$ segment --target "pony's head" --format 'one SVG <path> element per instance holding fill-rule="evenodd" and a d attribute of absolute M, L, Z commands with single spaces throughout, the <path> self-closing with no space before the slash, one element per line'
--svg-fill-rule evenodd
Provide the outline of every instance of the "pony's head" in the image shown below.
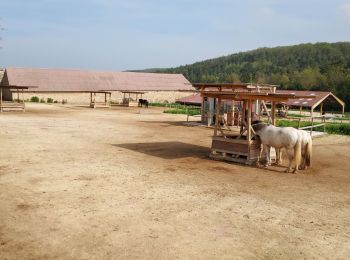
<path fill-rule="evenodd" d="M 252 127 L 255 132 L 257 132 L 265 128 L 266 126 L 267 128 L 267 123 L 266 125 L 263 121 L 257 120 L 253 122 L 252 123 Z"/>

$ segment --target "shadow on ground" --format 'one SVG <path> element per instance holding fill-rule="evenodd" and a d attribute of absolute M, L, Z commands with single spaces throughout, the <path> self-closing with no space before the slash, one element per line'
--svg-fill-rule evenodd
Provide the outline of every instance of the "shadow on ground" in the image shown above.
<path fill-rule="evenodd" d="M 181 142 L 153 142 L 151 143 L 134 143 L 116 144 L 112 145 L 114 146 L 134 151 L 138 152 L 152 156 L 159 157 L 165 159 L 176 159 L 190 157 L 203 158 L 207 158 L 210 151 L 211 150 L 207 147 L 200 146 Z"/>

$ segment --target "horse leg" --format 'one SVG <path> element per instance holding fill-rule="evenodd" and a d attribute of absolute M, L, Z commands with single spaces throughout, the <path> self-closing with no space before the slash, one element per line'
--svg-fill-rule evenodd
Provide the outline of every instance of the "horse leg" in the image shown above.
<path fill-rule="evenodd" d="M 290 149 L 287 149 L 287 153 L 289 162 L 287 169 L 284 171 L 287 173 L 289 173 L 291 170 L 292 169 L 293 157 L 291 154 L 291 153 Z"/>
<path fill-rule="evenodd" d="M 302 159 L 302 141 L 300 137 L 299 137 L 293 149 L 293 160 L 295 164 L 295 167 L 293 173 L 297 173 L 299 168 L 300 163 Z"/>
<path fill-rule="evenodd" d="M 267 167 L 271 165 L 270 151 L 271 147 L 271 146 L 265 145 L 267 152 L 267 160 L 264 166 Z"/>
<path fill-rule="evenodd" d="M 263 145 L 261 143 L 260 148 L 260 149 L 257 162 L 256 161 L 256 166 L 259 167 L 260 167 L 260 161 L 263 149 Z"/>
<path fill-rule="evenodd" d="M 282 155 L 281 157 L 282 153 L 281 149 L 279 149 L 275 148 L 276 152 L 276 165 L 278 165 L 278 166 L 282 164 Z"/>

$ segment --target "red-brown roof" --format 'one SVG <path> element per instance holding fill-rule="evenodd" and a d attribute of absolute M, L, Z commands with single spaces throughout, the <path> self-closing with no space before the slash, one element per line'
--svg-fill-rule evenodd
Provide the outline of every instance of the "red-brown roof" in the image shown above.
<path fill-rule="evenodd" d="M 314 91 L 310 91 L 290 90 L 276 90 L 276 93 L 287 94 L 294 94 L 304 96 L 312 96 L 315 98 L 304 98 L 292 99 L 288 100 L 285 104 L 289 106 L 296 106 L 301 107 L 299 106 L 307 107 L 311 107 L 313 106 L 323 99 L 328 96 L 332 92 Z"/>
<path fill-rule="evenodd" d="M 39 87 L 34 91 L 51 91 L 53 92 L 68 91 L 72 92 L 77 91 L 99 91 L 103 90 L 108 91 L 165 91 L 194 90 L 187 79 L 181 74 L 166 74 L 150 73 L 128 72 L 110 72 L 88 71 L 76 70 L 54 69 L 20 68 L 7 68 L 5 72 L 9 85 L 28 86 L 35 86 Z"/>
<path fill-rule="evenodd" d="M 200 94 L 194 94 L 192 95 L 178 99 L 177 98 L 176 103 L 186 104 L 201 105 L 202 103 L 202 98 Z"/>
<path fill-rule="evenodd" d="M 289 106 L 296 106 L 301 107 L 299 106 L 308 107 L 312 107 L 316 104 L 330 95 L 334 96 L 331 92 L 315 91 L 310 91 L 288 90 L 276 90 L 277 95 L 278 94 L 294 94 L 300 96 L 311 96 L 314 98 L 307 98 L 289 99 L 285 104 Z M 201 103 L 202 98 L 199 94 L 195 94 L 190 96 L 182 98 L 176 100 L 177 103 L 183 103 L 200 105 Z"/>

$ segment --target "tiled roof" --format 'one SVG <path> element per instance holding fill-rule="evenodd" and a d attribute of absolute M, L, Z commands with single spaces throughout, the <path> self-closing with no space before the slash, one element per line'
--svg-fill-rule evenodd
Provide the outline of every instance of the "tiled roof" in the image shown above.
<path fill-rule="evenodd" d="M 315 98 L 304 98 L 292 99 L 288 100 L 285 104 L 289 106 L 296 106 L 301 107 L 299 106 L 308 107 L 312 107 L 320 101 L 325 98 L 329 95 L 334 95 L 330 92 L 316 91 L 309 91 L 289 90 L 276 90 L 276 93 L 283 94 L 293 94 L 301 96 L 312 96 Z M 180 103 L 196 104 L 200 105 L 201 103 L 201 98 L 200 94 L 196 94 L 179 99 L 175 102 Z"/>
<path fill-rule="evenodd" d="M 168 91 L 191 90 L 194 90 L 187 79 L 181 74 L 166 74 L 150 73 L 128 72 L 109 72 L 89 71 L 75 70 L 53 69 L 21 68 L 7 68 L 5 72 L 8 80 L 9 85 L 26 86 L 34 86 L 39 87 L 34 91 L 68 91 L 72 92 L 77 91 L 97 91 L 101 90 L 112 91 Z"/>
<path fill-rule="evenodd" d="M 276 90 L 276 93 L 287 94 L 294 94 L 304 96 L 314 96 L 314 98 L 304 98 L 292 99 L 288 100 L 285 104 L 289 106 L 296 106 L 301 107 L 299 106 L 307 107 L 311 107 L 318 103 L 321 100 L 328 96 L 331 92 L 315 91 L 309 91 L 289 90 Z"/>

